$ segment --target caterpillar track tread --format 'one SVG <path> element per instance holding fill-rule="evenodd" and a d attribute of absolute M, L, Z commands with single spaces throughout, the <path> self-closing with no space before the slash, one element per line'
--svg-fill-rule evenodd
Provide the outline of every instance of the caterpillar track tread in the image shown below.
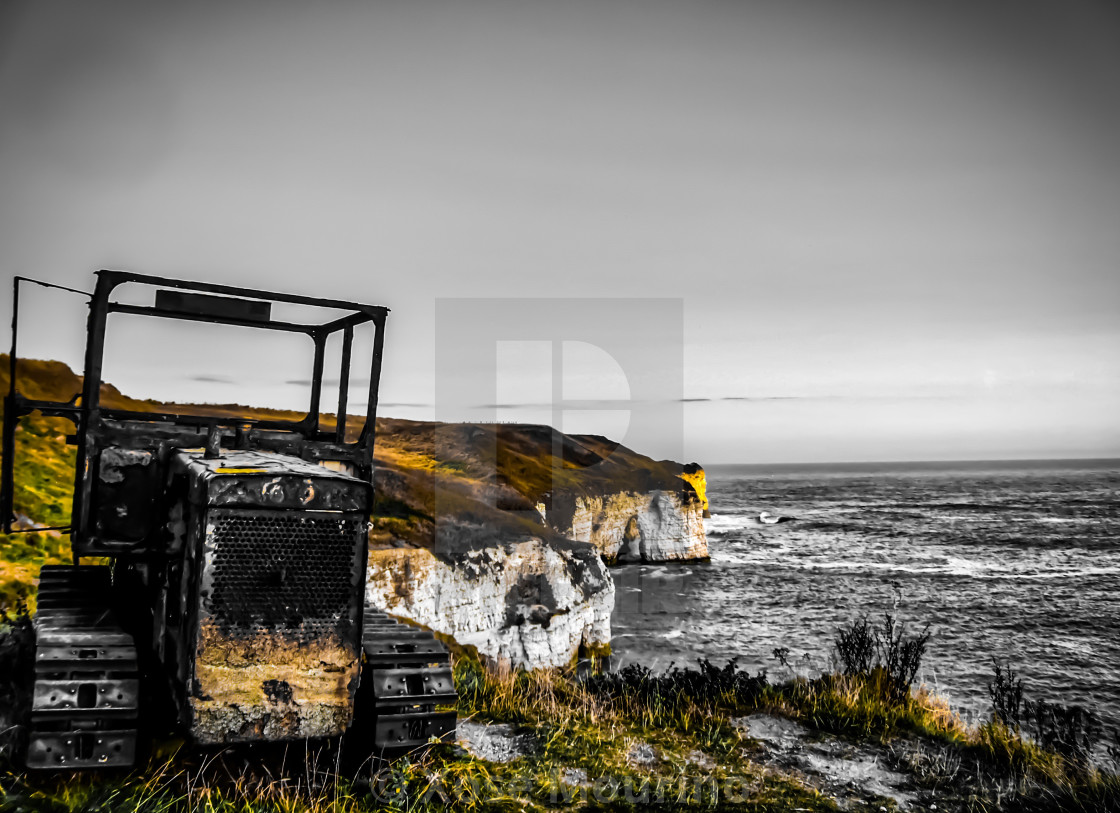
<path fill-rule="evenodd" d="M 107 601 L 112 592 L 108 566 L 45 566 L 41 569 L 37 611 L 34 621 L 35 643 L 34 679 L 26 764 L 31 769 L 75 769 L 131 766 L 134 762 L 138 737 L 140 683 L 134 639 L 119 624 Z"/>
<path fill-rule="evenodd" d="M 454 705 L 457 700 L 448 648 L 430 632 L 400 623 L 380 612 L 367 608 L 364 615 L 363 642 L 362 708 L 357 725 L 372 726 L 372 746 L 381 752 L 411 749 L 425 744 L 433 739 L 444 740 L 454 735 L 457 713 L 439 708 Z"/>

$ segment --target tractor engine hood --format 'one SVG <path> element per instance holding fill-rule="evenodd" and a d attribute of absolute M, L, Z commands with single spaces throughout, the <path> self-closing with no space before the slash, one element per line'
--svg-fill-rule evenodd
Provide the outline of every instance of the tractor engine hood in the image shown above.
<path fill-rule="evenodd" d="M 189 499 L 193 504 L 221 507 L 288 509 L 319 511 L 370 512 L 373 487 L 369 483 L 325 466 L 276 452 L 222 450 L 218 458 L 206 458 L 203 449 L 182 449 L 175 454 L 171 467 L 171 475 L 186 474 L 189 481 Z"/>

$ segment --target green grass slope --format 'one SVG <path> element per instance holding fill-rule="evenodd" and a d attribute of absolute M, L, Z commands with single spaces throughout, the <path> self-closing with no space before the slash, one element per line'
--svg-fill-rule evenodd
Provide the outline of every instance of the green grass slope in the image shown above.
<path fill-rule="evenodd" d="M 371 813 L 384 810 L 417 811 L 688 810 L 732 810 L 759 813 L 858 811 L 928 813 L 1103 812 L 1120 810 L 1120 779 L 1086 761 L 1085 752 L 1047 750 L 998 720 L 971 727 L 925 691 L 899 693 L 890 689 L 890 665 L 809 677 L 793 675 L 777 680 L 709 662 L 656 674 L 634 663 L 618 671 L 580 676 L 560 670 L 496 674 L 466 654 L 455 658 L 454 677 L 459 696 L 459 744 L 444 743 L 390 762 L 348 760 L 332 741 L 200 749 L 178 741 L 159 740 L 148 762 L 130 771 L 71 773 L 24 773 L 0 755 L 0 810 L 51 813 L 118 811 L 242 813 Z M 801 732 L 784 745 L 766 737 L 758 719 Z M 812 758 L 831 754 L 827 767 L 813 766 Z"/>

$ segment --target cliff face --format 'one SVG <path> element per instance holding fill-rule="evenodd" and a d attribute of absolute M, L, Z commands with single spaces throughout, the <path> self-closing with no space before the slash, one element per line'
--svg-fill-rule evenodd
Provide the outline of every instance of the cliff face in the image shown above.
<path fill-rule="evenodd" d="M 466 424 L 449 425 L 387 420 L 379 423 L 374 530 L 368 581 L 370 602 L 390 613 L 411 619 L 467 645 L 493 661 L 530 668 L 568 663 L 583 649 L 597 649 L 609 644 L 614 585 L 603 561 L 663 561 L 707 558 L 702 505 L 695 486 L 681 477 L 685 467 L 670 461 L 654 461 L 599 436 L 567 436 L 545 426 Z"/>
<path fill-rule="evenodd" d="M 453 638 L 458 645 L 473 647 L 490 662 L 508 668 L 535 668 L 567 665 L 582 652 L 603 650 L 610 644 L 610 616 L 614 602 L 614 583 L 598 555 L 587 546 L 556 547 L 534 537 L 523 541 L 473 550 L 450 561 L 438 558 L 428 549 L 403 548 L 372 551 L 366 592 L 369 602 L 391 614 L 406 617 Z"/>
<path fill-rule="evenodd" d="M 570 527 L 558 530 L 564 535 L 576 540 L 590 542 L 607 561 L 628 562 L 634 561 L 653 562 L 676 560 L 704 559 L 708 557 L 702 505 L 693 492 L 657 490 L 646 493 L 623 492 L 604 496 L 576 497 Z"/>
<path fill-rule="evenodd" d="M 433 547 L 435 518 L 449 513 L 435 505 L 437 491 L 460 502 L 454 512 L 459 515 L 484 503 L 491 509 L 484 520 L 501 528 L 514 518 L 541 525 L 561 536 L 591 544 L 610 562 L 704 559 L 708 556 L 703 520 L 707 507 L 704 472 L 698 465 L 653 460 L 599 436 L 564 435 L 548 427 L 507 425 L 444 425 L 385 420 L 379 435 L 378 497 L 385 510 L 376 510 L 378 526 L 392 537 L 420 547 Z"/>

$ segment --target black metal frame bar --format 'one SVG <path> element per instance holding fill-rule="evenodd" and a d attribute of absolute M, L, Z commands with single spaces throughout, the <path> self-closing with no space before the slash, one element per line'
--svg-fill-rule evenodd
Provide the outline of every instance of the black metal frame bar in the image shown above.
<path fill-rule="evenodd" d="M 338 403 L 336 413 L 336 425 L 335 442 L 340 444 L 345 442 L 347 415 L 346 411 L 349 388 L 349 378 L 353 337 L 353 326 L 348 324 L 343 329 L 343 343 L 341 354 Z"/>
<path fill-rule="evenodd" d="M 71 530 L 73 544 L 83 540 L 90 528 L 90 500 L 96 457 L 99 453 L 103 420 L 136 421 L 211 427 L 244 424 L 246 419 L 102 408 L 100 398 L 108 313 L 120 313 L 304 333 L 315 343 L 309 412 L 301 421 L 253 420 L 253 426 L 299 434 L 308 446 L 308 454 L 314 459 L 345 459 L 353 461 L 367 478 L 371 479 L 377 401 L 388 308 L 332 299 L 183 280 L 111 270 L 100 270 L 93 294 L 22 277 L 14 277 L 9 391 L 6 396 L 3 435 L 4 456 L 0 470 L 0 507 L 5 533 L 11 532 L 14 477 L 14 434 L 19 418 L 36 411 L 49 416 L 64 417 L 76 423 L 78 448 Z M 19 283 L 28 282 L 90 296 L 82 392 L 66 403 L 27 399 L 19 394 L 17 384 L 17 351 Z M 274 320 L 258 320 L 114 302 L 109 299 L 115 290 L 125 283 L 338 310 L 348 310 L 352 313 L 322 324 L 303 324 Z M 354 327 L 370 322 L 375 329 L 366 420 L 356 443 L 346 443 L 346 409 L 349 392 L 349 374 Z M 343 342 L 336 427 L 329 434 L 321 430 L 319 418 L 327 337 L 341 330 Z"/>
<path fill-rule="evenodd" d="M 64 286 L 17 275 L 13 277 L 12 320 L 12 329 L 9 353 L 9 388 L 4 397 L 4 418 L 0 437 L 3 453 L 0 463 L 0 516 L 2 520 L 2 529 L 5 534 L 59 530 L 69 531 L 71 526 L 55 526 L 16 530 L 12 528 L 13 520 L 15 433 L 19 418 L 36 410 L 47 416 L 67 418 L 77 423 L 80 409 L 76 404 L 77 396 L 65 403 L 22 398 L 17 389 L 17 366 L 20 284 L 24 282 L 35 284 L 46 288 L 56 289 L 91 297 L 90 293 Z"/>
<path fill-rule="evenodd" d="M 161 317 L 189 321 L 198 321 L 231 325 L 297 332 L 315 336 L 318 331 L 318 327 L 271 320 L 265 321 L 227 317 L 216 319 L 205 315 L 182 311 L 175 311 L 163 308 L 127 305 L 123 303 L 109 303 L 108 312 L 113 313 L 121 313 Z"/>

